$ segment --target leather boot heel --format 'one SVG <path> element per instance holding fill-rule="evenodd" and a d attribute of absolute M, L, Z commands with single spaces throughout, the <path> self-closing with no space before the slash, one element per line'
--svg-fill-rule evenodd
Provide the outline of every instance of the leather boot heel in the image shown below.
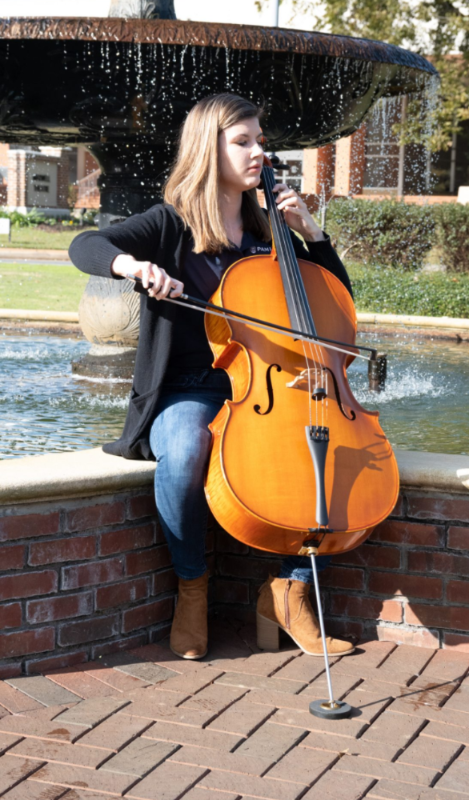
<path fill-rule="evenodd" d="M 279 629 L 283 629 L 303 651 L 306 655 L 323 657 L 323 646 L 319 624 L 309 601 L 309 585 L 303 582 L 292 579 L 270 578 L 260 587 L 257 608 L 257 632 L 259 648 L 276 652 L 279 648 Z M 355 648 L 350 642 L 326 637 L 326 643 L 327 651 L 330 656 L 341 656 L 350 654 Z"/>
<path fill-rule="evenodd" d="M 260 649 L 272 652 L 280 650 L 279 637 L 279 628 L 278 624 L 258 614 L 256 615 L 257 629 L 257 645 Z"/>
<path fill-rule="evenodd" d="M 203 658 L 207 652 L 207 599 L 208 571 L 203 576 L 192 580 L 186 580 L 179 578 L 178 585 L 178 600 L 171 629 L 170 640 L 170 648 L 174 654 L 182 658 L 193 660 Z"/>

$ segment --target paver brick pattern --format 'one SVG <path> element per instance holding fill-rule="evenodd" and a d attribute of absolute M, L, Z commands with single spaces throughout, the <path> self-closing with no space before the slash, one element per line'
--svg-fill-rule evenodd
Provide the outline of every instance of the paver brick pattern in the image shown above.
<path fill-rule="evenodd" d="M 323 660 L 306 656 L 290 643 L 276 653 L 258 653 L 251 627 L 228 621 L 217 626 L 214 648 L 202 662 L 182 661 L 172 654 L 166 641 L 110 655 L 91 663 L 30 677 L 9 679 L 0 683 L 0 798 L 7 800 L 108 800 L 113 797 L 141 800 L 419 800 L 460 800 L 469 796 L 469 655 L 447 650 L 436 651 L 373 641 L 362 644 L 352 656 L 335 659 L 330 668 L 337 699 L 345 698 L 354 708 L 351 719 L 331 722 L 311 716 L 309 702 L 328 695 Z"/>

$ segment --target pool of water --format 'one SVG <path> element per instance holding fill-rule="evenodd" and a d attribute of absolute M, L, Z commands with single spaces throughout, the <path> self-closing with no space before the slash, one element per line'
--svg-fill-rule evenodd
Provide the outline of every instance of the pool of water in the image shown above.
<path fill-rule="evenodd" d="M 83 381 L 72 376 L 71 363 L 89 350 L 90 345 L 86 341 L 55 336 L 16 336 L 5 335 L 0 338 L 0 459 L 47 453 L 56 453 L 94 447 L 119 437 L 122 428 L 130 385 Z"/>
<path fill-rule="evenodd" d="M 88 351 L 89 345 L 86 341 L 49 335 L 13 336 L 0 336 L 0 459 L 50 452 L 62 452 L 98 446 L 119 437 L 124 422 L 129 388 L 129 383 L 84 381 L 72 375 L 70 363 Z M 469 344 L 419 340 L 409 336 L 383 337 L 362 335 L 361 343 L 370 343 L 389 356 L 386 390 L 379 395 L 368 390 L 367 363 L 358 358 L 349 369 L 349 378 L 352 389 L 359 402 L 366 407 L 380 412 L 381 424 L 393 446 L 405 449 L 462 454 L 469 454 Z"/>
<path fill-rule="evenodd" d="M 358 401 L 367 408 L 380 411 L 380 422 L 392 445 L 402 449 L 459 454 L 469 454 L 469 343 L 418 339 L 408 335 L 397 335 L 393 337 L 380 337 L 376 334 L 366 336 L 366 342 L 388 354 L 388 374 L 385 391 L 379 394 L 369 391 L 367 383 L 367 363 L 357 358 L 348 371 L 350 385 Z M 365 344 L 365 337 L 362 333 L 359 338 Z"/>

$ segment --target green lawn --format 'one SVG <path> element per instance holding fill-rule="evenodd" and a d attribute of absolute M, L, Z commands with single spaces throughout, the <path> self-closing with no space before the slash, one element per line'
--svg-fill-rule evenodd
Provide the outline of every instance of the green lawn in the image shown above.
<path fill-rule="evenodd" d="M 41 266 L 14 264 L 0 264 L 0 307 L 11 309 L 66 311 L 76 312 L 82 294 L 89 276 L 70 266 L 49 265 Z"/>
<path fill-rule="evenodd" d="M 63 250 L 68 250 L 72 241 L 83 229 L 76 227 L 71 227 L 63 226 L 63 230 L 57 231 L 34 227 L 27 228 L 13 227 L 11 230 L 11 243 L 6 235 L 0 235 L 0 258 L 1 256 L 1 247 L 40 249 Z M 86 230 L 92 230 L 89 226 Z"/>
<path fill-rule="evenodd" d="M 427 316 L 445 316 L 469 318 L 469 273 L 456 275 L 451 273 L 403 273 L 396 270 L 367 267 L 348 261 L 346 263 L 352 281 L 357 311 L 403 314 L 419 314 Z M 13 264 L 0 264 L 0 307 L 12 309 L 68 311 L 76 311 L 88 277 L 73 266 Z"/>

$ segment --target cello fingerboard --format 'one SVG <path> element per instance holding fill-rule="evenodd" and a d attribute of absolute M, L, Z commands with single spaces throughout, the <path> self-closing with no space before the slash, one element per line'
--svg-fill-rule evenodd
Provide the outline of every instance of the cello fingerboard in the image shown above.
<path fill-rule="evenodd" d="M 262 175 L 265 197 L 273 234 L 274 241 L 282 277 L 291 326 L 316 336 L 317 333 L 304 285 L 291 238 L 290 231 L 282 213 L 278 209 L 275 195 L 273 191 L 276 181 L 273 168 L 264 163 Z"/>

